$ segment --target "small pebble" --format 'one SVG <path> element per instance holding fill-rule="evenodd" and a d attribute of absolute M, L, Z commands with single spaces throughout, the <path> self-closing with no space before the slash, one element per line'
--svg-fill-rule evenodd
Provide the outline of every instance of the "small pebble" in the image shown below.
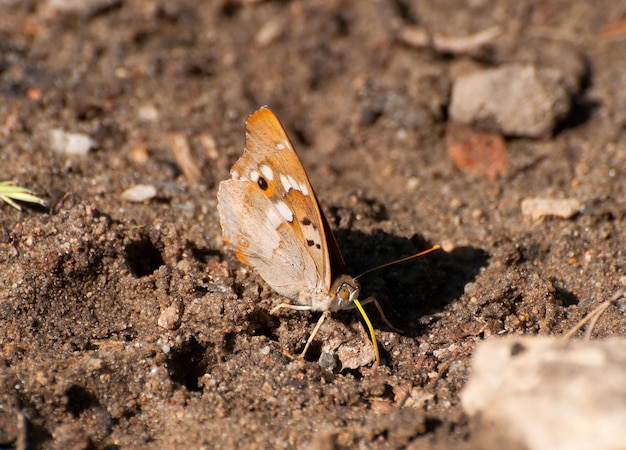
<path fill-rule="evenodd" d="M 150 157 L 150 153 L 148 147 L 144 144 L 140 144 L 130 149 L 129 155 L 132 161 L 139 164 L 144 164 L 148 161 Z"/>
<path fill-rule="evenodd" d="M 576 199 L 561 199 L 539 198 L 534 198 L 522 199 L 521 206 L 522 214 L 536 220 L 548 216 L 556 216 L 564 219 L 568 219 L 579 213 L 583 206 L 582 202 Z"/>
<path fill-rule="evenodd" d="M 158 121 L 160 116 L 158 111 L 156 107 L 152 104 L 145 104 L 140 107 L 138 111 L 138 117 L 140 121 L 147 122 L 154 122 Z"/>
<path fill-rule="evenodd" d="M 411 177 L 406 180 L 406 189 L 410 192 L 415 192 L 420 185 L 420 180 L 416 177 Z"/>
<path fill-rule="evenodd" d="M 182 311 L 180 307 L 176 302 L 164 310 L 161 314 L 159 318 L 157 323 L 159 327 L 169 330 L 173 330 L 177 328 L 180 324 Z"/>
<path fill-rule="evenodd" d="M 86 134 L 70 133 L 58 128 L 50 130 L 50 147 L 59 153 L 71 156 L 85 156 L 90 150 L 96 146 L 96 142 L 87 135 Z"/>
<path fill-rule="evenodd" d="M 265 47 L 276 41 L 280 37 L 283 32 L 283 27 L 282 23 L 276 20 L 270 20 L 263 25 L 259 30 L 254 37 L 254 42 L 260 47 Z"/>
<path fill-rule="evenodd" d="M 99 11 L 104 10 L 117 2 L 119 0 L 48 0 L 47 2 L 43 2 L 42 15 L 48 19 L 58 19 L 58 15 L 69 15 L 73 14 L 83 18 L 88 17 Z"/>
<path fill-rule="evenodd" d="M 337 367 L 337 361 L 335 357 L 332 353 L 322 352 L 318 360 L 318 363 L 323 370 L 330 372 L 334 372 Z"/>
<path fill-rule="evenodd" d="M 121 199 L 131 202 L 138 203 L 146 201 L 151 199 L 155 197 L 157 193 L 157 189 L 153 185 L 143 184 L 139 184 L 125 190 L 121 195 Z"/>

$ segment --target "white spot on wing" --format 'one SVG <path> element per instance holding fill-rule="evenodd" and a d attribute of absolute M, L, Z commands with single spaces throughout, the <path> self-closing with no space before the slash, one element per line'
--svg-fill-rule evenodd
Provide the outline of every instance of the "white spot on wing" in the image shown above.
<path fill-rule="evenodd" d="M 281 151 L 285 149 L 287 147 L 282 143 L 278 143 L 277 145 L 276 143 L 276 148 Z"/>
<path fill-rule="evenodd" d="M 274 179 L 274 175 L 273 171 L 270 166 L 266 165 L 261 165 L 259 168 L 264 177 L 269 181 L 271 181 Z"/>
<path fill-rule="evenodd" d="M 269 221 L 271 225 L 274 229 L 278 229 L 283 222 L 284 224 L 284 220 L 281 214 L 283 214 L 279 208 L 280 214 L 275 210 L 270 208 L 267 208 L 266 215 L 267 220 Z M 286 203 L 285 206 L 287 206 Z"/>
<path fill-rule="evenodd" d="M 239 172 L 234 169 L 232 169 L 231 172 L 231 178 L 234 180 L 238 180 L 240 179 L 240 175 Z"/>
<path fill-rule="evenodd" d="M 251 170 L 249 174 L 249 179 L 254 182 L 257 182 L 259 178 L 259 173 L 255 170 Z"/>
<path fill-rule="evenodd" d="M 274 203 L 276 207 L 283 217 L 283 218 L 289 222 L 293 222 L 293 217 L 294 219 L 293 213 L 291 210 L 285 202 L 281 200 L 279 200 Z"/>
<path fill-rule="evenodd" d="M 302 192 L 300 186 L 293 177 L 294 176 L 281 174 L 280 176 L 280 180 L 282 185 L 286 192 L 289 192 L 289 190 L 294 189 L 294 190 Z"/>
<path fill-rule="evenodd" d="M 300 192 L 307 197 L 310 193 L 306 182 L 298 183 L 293 176 L 289 175 L 281 174 L 280 179 L 282 185 L 285 191 L 288 192 L 292 189 Z"/>
<path fill-rule="evenodd" d="M 288 192 L 291 187 L 289 183 L 289 180 L 287 176 L 283 174 L 280 174 L 279 179 L 280 177 L 280 181 L 286 193 L 287 192 Z"/>

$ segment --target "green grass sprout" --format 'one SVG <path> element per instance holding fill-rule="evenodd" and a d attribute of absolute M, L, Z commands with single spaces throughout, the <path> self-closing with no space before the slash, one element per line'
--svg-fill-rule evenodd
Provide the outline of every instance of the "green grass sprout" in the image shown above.
<path fill-rule="evenodd" d="M 18 210 L 22 209 L 20 205 L 13 200 L 30 203 L 35 203 L 45 207 L 45 201 L 33 194 L 33 192 L 26 188 L 15 185 L 13 181 L 4 181 L 0 183 L 0 199 Z"/>

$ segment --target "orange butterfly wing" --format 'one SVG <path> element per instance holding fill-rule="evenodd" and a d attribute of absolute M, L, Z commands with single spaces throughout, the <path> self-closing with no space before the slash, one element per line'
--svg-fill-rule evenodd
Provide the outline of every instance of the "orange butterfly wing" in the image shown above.
<path fill-rule="evenodd" d="M 291 143 L 278 119 L 268 108 L 263 107 L 247 118 L 246 125 L 246 147 L 243 154 L 231 169 L 231 179 L 220 183 L 218 195 L 218 207 L 224 240 L 233 246 L 239 259 L 255 268 L 271 287 L 280 294 L 293 299 L 303 290 L 314 290 L 328 294 L 335 274 L 343 273 L 344 266 L 340 251 L 326 219 L 321 211 L 305 171 Z"/>

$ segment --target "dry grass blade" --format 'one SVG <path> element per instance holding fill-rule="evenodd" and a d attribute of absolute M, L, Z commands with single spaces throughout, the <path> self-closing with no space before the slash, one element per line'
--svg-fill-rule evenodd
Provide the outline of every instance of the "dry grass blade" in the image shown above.
<path fill-rule="evenodd" d="M 18 210 L 21 210 L 21 206 L 15 202 L 16 200 L 21 202 L 34 203 L 45 206 L 45 201 L 33 194 L 33 192 L 26 188 L 17 186 L 11 181 L 0 182 L 0 199 Z"/>
<path fill-rule="evenodd" d="M 620 298 L 626 294 L 626 292 L 620 290 L 610 299 L 602 303 L 582 319 L 570 330 L 562 337 L 566 340 L 571 339 L 575 333 L 581 329 L 588 322 L 590 323 L 585 334 L 585 340 L 589 340 L 596 323 L 599 318 L 606 309 L 612 304 L 616 303 Z"/>

